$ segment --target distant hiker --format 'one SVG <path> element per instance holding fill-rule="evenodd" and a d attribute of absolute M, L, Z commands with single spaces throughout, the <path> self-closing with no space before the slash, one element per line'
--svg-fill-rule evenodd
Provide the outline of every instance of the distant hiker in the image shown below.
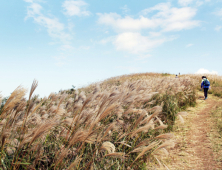
<path fill-rule="evenodd" d="M 206 100 L 208 96 L 208 91 L 210 87 L 210 82 L 207 78 L 206 76 L 202 76 L 201 90 L 202 89 L 204 89 L 204 95 L 205 99 L 203 100 Z"/>
<path fill-rule="evenodd" d="M 175 77 L 175 78 L 179 78 L 177 74 Z"/>

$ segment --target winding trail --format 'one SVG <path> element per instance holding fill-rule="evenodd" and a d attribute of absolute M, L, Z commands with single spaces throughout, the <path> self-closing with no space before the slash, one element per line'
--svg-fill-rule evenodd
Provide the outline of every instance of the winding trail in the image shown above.
<path fill-rule="evenodd" d="M 176 144 L 175 148 L 170 151 L 171 155 L 168 161 L 168 168 L 177 170 L 184 169 L 189 170 L 187 169 L 198 170 L 217 170 L 222 169 L 222 162 L 217 160 L 218 153 L 215 153 L 214 148 L 215 143 L 211 140 L 216 140 L 215 136 L 212 138 L 213 133 L 214 134 L 218 132 L 215 130 L 215 123 L 213 120 L 211 115 L 218 105 L 222 105 L 222 100 L 216 97 L 210 95 L 208 100 L 203 100 L 202 93 L 198 93 L 199 97 L 197 101 L 197 106 L 195 107 L 188 108 L 188 115 L 185 119 L 185 123 L 181 125 L 181 123 L 177 120 L 174 130 L 174 134 L 176 138 Z M 217 135 L 218 139 L 222 142 L 222 139 Z"/>

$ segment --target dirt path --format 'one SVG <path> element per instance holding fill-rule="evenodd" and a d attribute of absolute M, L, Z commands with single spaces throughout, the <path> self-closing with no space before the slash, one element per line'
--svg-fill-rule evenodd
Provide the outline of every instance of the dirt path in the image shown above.
<path fill-rule="evenodd" d="M 211 96 L 207 100 L 203 100 L 202 93 L 199 96 L 197 103 L 198 103 L 196 107 L 190 108 L 188 110 L 188 115 L 185 119 L 185 123 L 183 125 L 177 120 L 174 130 L 174 134 L 176 138 L 177 143 L 175 148 L 171 150 L 171 155 L 168 161 L 169 169 L 178 169 L 178 170 L 182 169 L 203 170 L 207 170 L 222 169 L 222 161 L 216 161 L 218 156 L 213 149 L 215 144 L 212 140 L 217 140 L 210 134 L 217 133 L 214 128 L 215 124 L 211 116 L 211 114 L 220 103 L 222 103 L 218 98 Z M 221 149 L 222 151 L 222 146 Z M 221 140 L 222 143 L 222 139 Z"/>

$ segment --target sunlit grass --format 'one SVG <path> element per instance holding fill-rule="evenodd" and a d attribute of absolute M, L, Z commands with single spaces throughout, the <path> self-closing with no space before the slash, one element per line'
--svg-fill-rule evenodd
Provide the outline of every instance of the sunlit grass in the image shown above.
<path fill-rule="evenodd" d="M 8 99 L 1 110 L 1 120 L 0 124 L 1 132 L 1 147 L 0 156 L 2 168 L 13 169 L 83 169 L 143 169 L 148 167 L 161 166 L 166 166 L 161 160 L 161 155 L 168 155 L 167 148 L 174 146 L 173 135 L 169 134 L 173 127 L 176 116 L 182 117 L 185 113 L 180 111 L 184 110 L 188 106 L 194 106 L 196 101 L 195 81 L 188 77 L 177 79 L 169 75 L 156 74 L 153 73 L 149 74 L 137 74 L 113 78 L 97 84 L 93 84 L 85 88 L 73 91 L 63 91 L 58 94 L 53 93 L 47 98 L 42 99 L 32 95 L 37 86 L 37 82 L 33 82 L 28 101 L 24 97 L 26 93 L 25 88 L 20 87 L 15 90 Z"/>

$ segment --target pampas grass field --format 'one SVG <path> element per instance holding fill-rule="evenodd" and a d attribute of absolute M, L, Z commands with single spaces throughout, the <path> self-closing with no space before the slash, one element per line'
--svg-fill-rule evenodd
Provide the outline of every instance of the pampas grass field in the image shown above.
<path fill-rule="evenodd" d="M 200 78 L 193 75 L 182 76 L 178 79 L 168 74 L 144 73 L 111 78 L 102 82 L 93 84 L 77 90 L 67 90 L 57 93 L 51 93 L 48 97 L 40 98 L 33 94 L 39 83 L 35 80 L 32 84 L 28 99 L 25 98 L 27 90 L 20 86 L 13 91 L 1 109 L 0 122 L 0 148 L 1 169 L 40 169 L 44 170 L 49 169 L 114 169 L 154 169 L 159 166 L 168 167 L 161 159 L 161 155 L 168 155 L 168 148 L 174 147 L 174 139 L 171 132 L 176 116 L 183 122 L 183 117 L 187 113 L 183 111 L 189 106 L 195 106 L 196 100 L 196 91 Z M 216 78 L 210 78 L 214 85 L 222 83 L 222 79 Z"/>

